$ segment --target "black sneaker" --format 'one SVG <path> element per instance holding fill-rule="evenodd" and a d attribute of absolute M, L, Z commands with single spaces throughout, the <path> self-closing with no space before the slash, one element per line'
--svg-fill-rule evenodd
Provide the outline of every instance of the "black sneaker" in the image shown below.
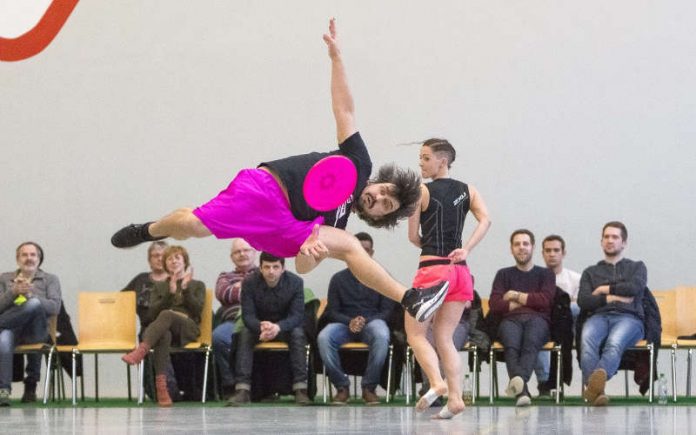
<path fill-rule="evenodd" d="M 443 302 L 449 286 L 449 281 L 443 281 L 435 286 L 427 288 L 419 289 L 412 288 L 406 291 L 401 303 L 405 310 L 414 317 L 417 321 L 422 322 L 430 318 Z"/>
<path fill-rule="evenodd" d="M 144 224 L 132 224 L 125 227 L 116 232 L 112 237 L 111 240 L 112 245 L 118 248 L 128 248 L 133 247 L 145 242 L 152 241 L 161 240 L 167 237 L 161 237 L 157 238 L 150 235 L 147 229 L 152 222 L 149 222 Z"/>

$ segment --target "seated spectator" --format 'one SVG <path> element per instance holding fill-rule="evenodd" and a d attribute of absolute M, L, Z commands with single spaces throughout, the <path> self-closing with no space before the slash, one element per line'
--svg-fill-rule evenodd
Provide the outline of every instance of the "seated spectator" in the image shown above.
<path fill-rule="evenodd" d="M 555 293 L 555 277 L 551 270 L 534 265 L 532 260 L 534 245 L 534 235 L 529 230 L 521 229 L 513 232 L 510 238 L 511 249 L 516 265 L 498 271 L 494 280 L 489 303 L 491 312 L 502 318 L 497 331 L 498 336 L 504 347 L 505 360 L 510 380 L 506 389 L 506 394 L 511 397 L 516 397 L 516 406 L 530 406 L 531 398 L 527 385 L 536 363 L 539 352 L 551 335 L 549 330 L 551 309 Z"/>
<path fill-rule="evenodd" d="M 152 322 L 149 316 L 149 312 L 151 292 L 156 282 L 166 281 L 169 276 L 164 267 L 163 258 L 163 254 L 165 250 L 169 245 L 164 241 L 155 241 L 150 244 L 148 248 L 148 263 L 151 271 L 137 274 L 121 291 L 134 291 L 136 294 L 136 310 L 140 324 L 140 330 L 139 337 L 142 341 L 142 333 L 147 326 Z M 175 373 L 175 369 L 171 359 L 166 370 L 167 376 L 168 389 L 170 396 L 175 402 L 181 399 L 180 390 Z M 144 382 L 144 389 L 146 394 L 150 397 L 155 398 L 154 384 L 154 380 L 152 376 L 152 364 L 150 356 L 145 358 Z M 180 367 L 180 370 L 185 369 Z"/>
<path fill-rule="evenodd" d="M 346 405 L 350 397 L 350 379 L 341 366 L 339 350 L 344 343 L 358 341 L 367 344 L 369 348 L 367 364 L 361 383 L 363 400 L 368 405 L 379 405 L 379 398 L 375 392 L 388 353 L 390 338 L 390 332 L 387 321 L 395 305 L 392 301 L 360 283 L 348 269 L 344 269 L 331 277 L 328 292 L 328 301 L 324 316 L 328 323 L 319 333 L 317 341 L 320 355 L 330 380 L 337 390 L 332 403 L 339 405 Z M 363 232 L 354 234 L 371 258 L 374 252 L 372 239 L 369 234 Z"/>
<path fill-rule="evenodd" d="M 16 250 L 17 270 L 0 275 L 0 406 L 9 406 L 13 371 L 13 354 L 16 344 L 49 342 L 47 317 L 58 315 L 61 305 L 61 288 L 57 276 L 44 272 L 40 267 L 43 261 L 43 251 L 39 245 L 33 242 L 26 242 L 19 245 Z M 36 401 L 36 386 L 40 379 L 41 367 L 41 354 L 28 354 L 24 384 L 24 392 L 21 399 L 23 403 Z"/>
<path fill-rule="evenodd" d="M 168 392 L 166 370 L 170 362 L 170 354 L 169 350 L 171 345 L 183 346 L 197 339 L 200 333 L 199 325 L 205 300 L 206 287 L 203 282 L 190 279 L 190 263 L 187 251 L 182 246 L 170 246 L 164 251 L 163 258 L 165 269 L 169 276 L 166 281 L 156 282 L 151 292 L 149 318 L 154 320 L 144 329 L 142 341 L 136 349 L 122 357 L 123 361 L 131 365 L 140 363 L 152 348 L 154 349 L 155 383 L 159 406 L 167 407 L 173 404 Z"/>
<path fill-rule="evenodd" d="M 578 315 L 580 310 L 577 301 L 577 297 L 579 288 L 580 274 L 563 266 L 563 262 L 566 256 L 565 241 L 561 236 L 553 234 L 546 237 L 542 243 L 542 254 L 547 268 L 551 269 L 554 273 L 556 286 L 568 294 L 570 298 L 570 307 L 574 320 Z M 555 376 L 550 378 L 551 356 L 551 352 L 540 352 L 537 363 L 534 370 L 537 377 L 539 396 L 550 396 L 551 389 L 555 387 Z"/>
<path fill-rule="evenodd" d="M 234 373 L 230 364 L 230 354 L 232 342 L 232 337 L 235 331 L 236 322 L 241 308 L 240 302 L 241 284 L 245 277 L 259 269 L 255 266 L 256 252 L 245 240 L 238 238 L 233 240 L 230 257 L 235 267 L 233 271 L 220 273 L 216 284 L 215 293 L 216 297 L 221 304 L 218 314 L 221 322 L 213 331 L 213 346 L 216 364 L 219 371 L 224 400 L 227 400 L 233 394 L 235 383 Z"/>
<path fill-rule="evenodd" d="M 307 384 L 308 378 L 305 351 L 307 340 L 303 327 L 304 309 L 304 297 L 303 280 L 298 276 L 284 269 L 284 259 L 262 252 L 260 256 L 259 272 L 250 275 L 242 282 L 242 318 L 244 326 L 238 333 L 235 364 L 236 390 L 234 396 L 227 402 L 227 406 L 239 406 L 250 402 L 252 371 L 255 345 L 260 342 L 273 341 L 282 341 L 287 343 L 289 347 L 293 385 L 296 403 L 302 405 L 310 404 L 311 400 L 307 393 Z"/>
<path fill-rule="evenodd" d="M 609 399 L 604 392 L 606 381 L 616 374 L 622 357 L 626 349 L 636 344 L 644 335 L 644 315 L 643 299 L 647 283 L 647 269 L 643 262 L 630 260 L 622 256 L 627 243 L 627 229 L 623 223 L 614 221 L 603 225 L 601 244 L 604 254 L 604 260 L 584 270 L 581 278 L 578 302 L 582 311 L 581 316 L 588 315 L 582 328 L 580 355 L 580 364 L 585 388 L 582 396 L 593 406 L 604 406 L 608 404 Z"/>

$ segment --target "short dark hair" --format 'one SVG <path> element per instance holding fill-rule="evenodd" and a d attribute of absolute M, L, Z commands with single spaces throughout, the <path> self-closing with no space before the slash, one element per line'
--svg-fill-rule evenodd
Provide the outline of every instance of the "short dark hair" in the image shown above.
<path fill-rule="evenodd" d="M 361 241 L 368 241 L 372 244 L 373 244 L 373 240 L 371 236 L 368 233 L 364 232 L 359 232 L 355 234 L 355 236 L 356 238 Z"/>
<path fill-rule="evenodd" d="M 41 266 L 44 260 L 44 254 L 43 250 L 39 244 L 35 242 L 31 241 L 27 241 L 22 243 L 16 248 L 16 257 L 18 260 L 19 256 L 19 252 L 23 246 L 34 246 L 37 251 L 39 259 L 39 263 L 37 267 Z"/>
<path fill-rule="evenodd" d="M 422 145 L 429 147 L 434 153 L 439 154 L 444 154 L 447 159 L 448 165 L 448 169 L 450 168 L 456 157 L 456 151 L 449 141 L 445 139 L 439 138 L 432 138 L 425 141 Z"/>
<path fill-rule="evenodd" d="M 378 183 L 390 183 L 395 186 L 390 192 L 400 202 L 400 207 L 395 211 L 380 217 L 373 217 L 368 215 L 364 210 L 360 201 L 356 201 L 356 211 L 359 217 L 369 225 L 378 228 L 392 228 L 396 226 L 398 221 L 406 218 L 413 214 L 421 195 L 421 177 L 414 171 L 410 169 L 398 167 L 392 164 L 381 166 L 376 177 L 370 181 L 371 184 Z"/>
<path fill-rule="evenodd" d="M 603 236 L 606 229 L 606 228 L 610 227 L 619 229 L 621 232 L 622 240 L 626 242 L 628 235 L 626 226 L 621 222 L 619 221 L 610 221 L 603 226 L 602 232 L 602 236 Z"/>
<path fill-rule="evenodd" d="M 517 229 L 511 234 L 510 239 L 510 243 L 511 245 L 515 236 L 521 234 L 525 234 L 529 236 L 532 245 L 535 245 L 535 239 L 534 235 L 530 230 L 526 229 Z"/>
<path fill-rule="evenodd" d="M 547 242 L 554 241 L 558 241 L 561 243 L 562 251 L 565 251 L 565 241 L 560 235 L 552 234 L 548 236 L 543 239 L 542 243 L 542 247 L 543 249 L 545 243 Z"/>
<path fill-rule="evenodd" d="M 284 267 L 285 263 L 285 259 L 281 257 L 277 257 L 265 251 L 260 253 L 259 260 L 259 266 L 261 266 L 262 265 L 264 261 L 269 263 L 280 262 L 283 267 Z"/>

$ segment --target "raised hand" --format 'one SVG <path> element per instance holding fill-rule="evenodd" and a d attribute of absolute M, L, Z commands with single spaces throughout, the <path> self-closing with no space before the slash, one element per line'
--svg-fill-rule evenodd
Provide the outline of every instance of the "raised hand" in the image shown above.
<path fill-rule="evenodd" d="M 329 24 L 329 33 L 323 35 L 323 39 L 327 45 L 329 50 L 329 56 L 332 58 L 340 56 L 340 49 L 338 45 L 336 27 L 336 19 L 331 17 Z"/>

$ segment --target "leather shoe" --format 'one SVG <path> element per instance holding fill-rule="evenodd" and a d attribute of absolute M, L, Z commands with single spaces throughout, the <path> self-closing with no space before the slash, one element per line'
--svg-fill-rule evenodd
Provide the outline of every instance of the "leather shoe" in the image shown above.
<path fill-rule="evenodd" d="M 345 405 L 347 404 L 350 397 L 349 387 L 338 387 L 335 396 L 333 397 L 332 404 L 337 405 Z"/>
<path fill-rule="evenodd" d="M 21 403 L 30 403 L 35 402 L 37 401 L 36 388 L 36 384 L 25 384 L 24 388 L 24 392 L 22 397 L 21 399 Z"/>
<path fill-rule="evenodd" d="M 367 388 L 363 388 L 362 393 L 362 398 L 366 405 L 378 405 L 380 402 L 379 396 L 374 392 L 374 390 Z"/>

